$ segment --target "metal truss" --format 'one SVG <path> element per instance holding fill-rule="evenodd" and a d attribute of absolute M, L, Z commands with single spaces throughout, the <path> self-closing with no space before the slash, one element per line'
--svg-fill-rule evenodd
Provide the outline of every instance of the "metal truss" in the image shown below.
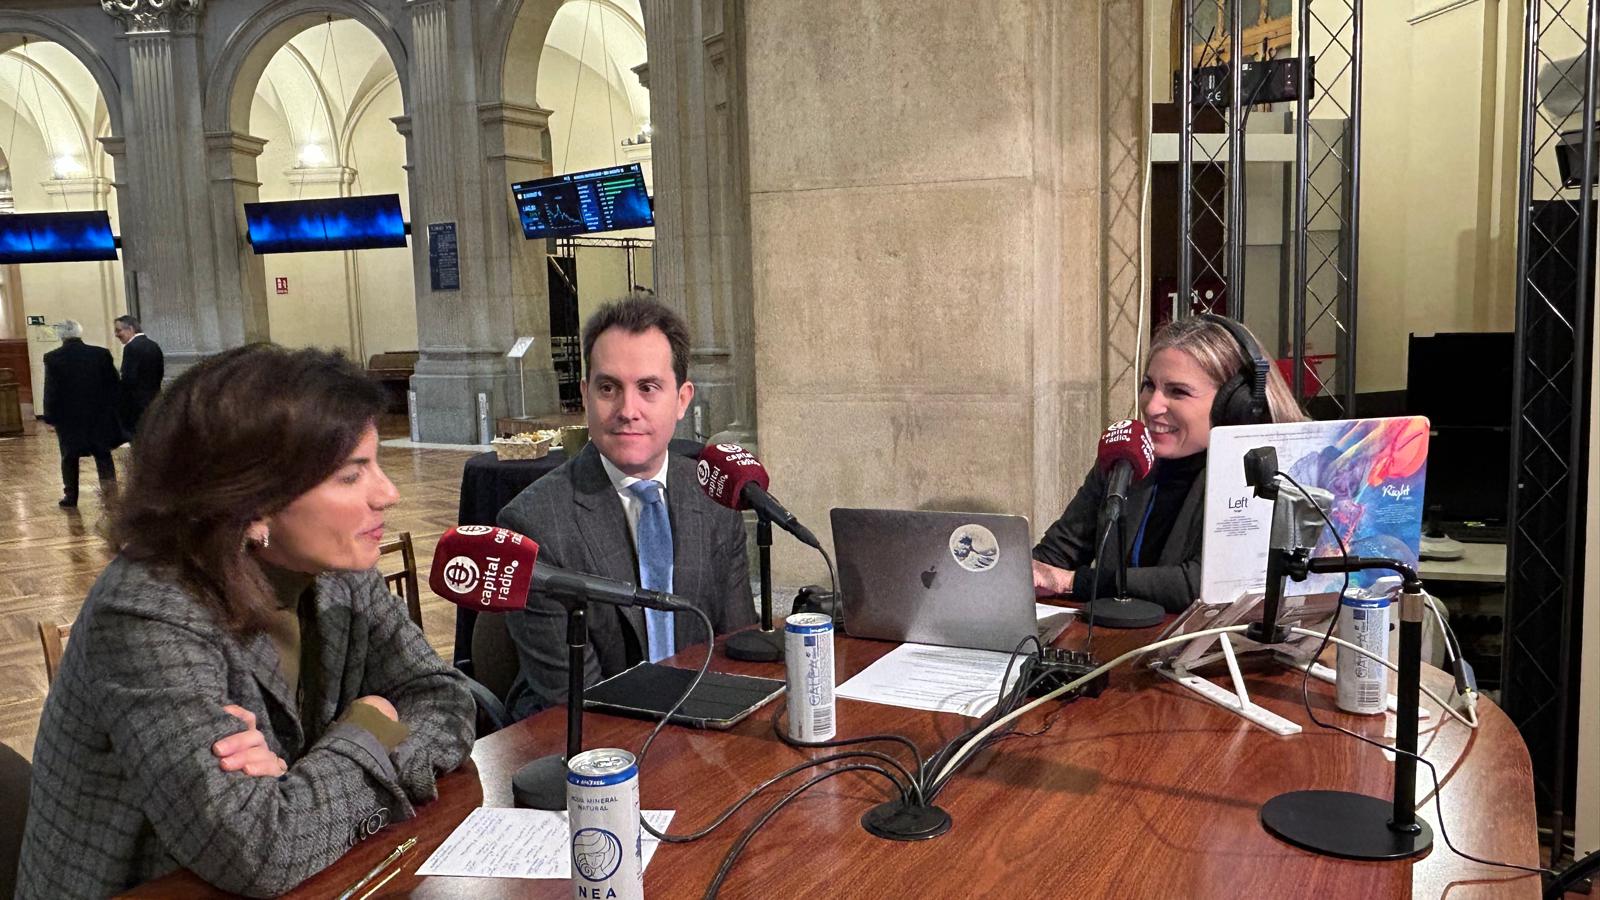
<path fill-rule="evenodd" d="M 1595 161 L 1597 1 L 1528 0 L 1525 16 L 1521 147 L 1519 157 L 1519 202 L 1514 397 L 1502 704 L 1525 738 L 1532 758 L 1537 803 L 1550 824 L 1552 861 L 1564 858 L 1575 763 L 1566 746 L 1576 733 L 1574 701 L 1581 599 L 1581 552 L 1590 350 L 1588 338 L 1595 240 L 1593 176 Z M 1576 174 L 1559 171 L 1557 149 L 1570 151 Z"/>
<path fill-rule="evenodd" d="M 1292 360 L 1292 388 L 1320 418 L 1342 418 L 1354 414 L 1359 209 L 1362 24 L 1362 0 L 1297 0 L 1295 49 L 1300 89 L 1293 119 L 1297 143 L 1287 296 L 1279 296 L 1284 318 L 1292 321 L 1282 353 Z M 1178 294 L 1181 299 L 1175 314 L 1183 316 L 1204 306 L 1207 294 L 1225 293 L 1227 314 L 1244 319 L 1245 125 L 1252 103 L 1244 94 L 1242 71 L 1232 60 L 1271 54 L 1267 47 L 1246 52 L 1244 16 L 1248 4 L 1239 0 L 1183 0 L 1186 61 L 1194 68 L 1228 66 L 1228 105 L 1197 99 L 1195 79 L 1180 77 Z M 1197 139 L 1203 129 L 1213 128 L 1220 117 L 1223 139 Z M 1210 170 L 1227 173 L 1220 185 L 1196 175 Z M 1208 238 L 1220 231 L 1220 244 Z"/>

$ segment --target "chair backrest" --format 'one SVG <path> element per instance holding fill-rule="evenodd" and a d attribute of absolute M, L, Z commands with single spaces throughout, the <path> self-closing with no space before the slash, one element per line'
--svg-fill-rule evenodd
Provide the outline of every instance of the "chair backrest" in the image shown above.
<path fill-rule="evenodd" d="M 38 626 L 47 678 L 47 685 L 52 684 L 60 665 L 71 628 L 71 623 L 61 624 L 53 622 L 41 621 Z"/>
<path fill-rule="evenodd" d="M 379 570 L 391 592 L 402 598 L 406 603 L 410 617 L 420 630 L 423 628 L 417 572 L 417 564 L 410 532 L 401 532 L 392 540 L 380 545 Z M 384 559 L 398 553 L 398 559 Z"/>
<path fill-rule="evenodd" d="M 477 614 L 473 627 L 471 654 L 474 678 L 486 687 L 503 702 L 506 698 L 519 670 L 519 662 L 514 644 L 509 634 L 505 614 Z"/>
<path fill-rule="evenodd" d="M 10 897 L 14 895 L 24 825 L 28 809 L 31 766 L 17 751 L 4 744 L 0 744 L 0 819 L 7 824 L 0 828 L 0 897 Z"/>

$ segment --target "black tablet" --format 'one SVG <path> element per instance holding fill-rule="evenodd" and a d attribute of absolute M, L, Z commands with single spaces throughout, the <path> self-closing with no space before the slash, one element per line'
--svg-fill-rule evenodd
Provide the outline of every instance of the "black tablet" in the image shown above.
<path fill-rule="evenodd" d="M 645 663 L 640 663 L 587 689 L 584 702 L 587 709 L 658 720 L 681 698 L 696 675 L 696 670 Z M 707 671 L 704 678 L 673 718 L 674 722 L 703 728 L 728 729 L 785 690 L 785 682 L 780 680 Z"/>

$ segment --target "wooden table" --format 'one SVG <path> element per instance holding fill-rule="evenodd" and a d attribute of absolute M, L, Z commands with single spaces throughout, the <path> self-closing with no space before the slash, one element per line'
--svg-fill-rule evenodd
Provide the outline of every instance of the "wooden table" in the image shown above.
<path fill-rule="evenodd" d="M 1419 772 L 1422 815 L 1435 828 L 1435 847 L 1420 860 L 1391 863 L 1350 862 L 1311 855 L 1270 838 L 1256 820 L 1260 804 L 1281 792 L 1299 789 L 1347 789 L 1389 797 L 1393 769 L 1379 750 L 1306 723 L 1297 676 L 1260 661 L 1247 677 L 1255 701 L 1309 728 L 1300 736 L 1279 738 L 1149 673 L 1124 667 L 1101 697 L 1030 712 L 1019 730 L 1044 734 L 1012 737 L 979 755 L 937 800 L 955 819 L 950 833 L 923 843 L 895 843 L 869 836 L 857 822 L 864 811 L 887 797 L 887 783 L 869 773 L 850 773 L 824 782 L 784 809 L 750 842 L 721 893 L 730 898 L 878 896 L 1099 897 L 1537 898 L 1538 877 L 1474 864 L 1450 853 L 1440 838 L 1425 768 Z M 557 708 L 477 742 L 472 765 L 441 779 L 441 799 L 367 841 L 299 888 L 293 896 L 332 897 L 413 834 L 419 845 L 381 895 L 429 897 L 570 897 L 569 882 L 415 877 L 414 872 L 474 807 L 511 805 L 510 778 L 522 763 L 563 749 L 563 713 Z M 1468 853 L 1530 865 L 1538 862 L 1530 762 L 1521 738 L 1499 708 L 1484 701 L 1476 734 L 1436 711 L 1421 735 L 1424 752 L 1444 777 L 1443 806 L 1452 837 Z M 726 733 L 669 728 L 659 737 L 642 769 L 643 807 L 677 810 L 672 832 L 693 831 L 763 778 L 818 751 L 797 751 L 774 738 L 767 709 Z M 699 843 L 663 846 L 646 873 L 646 894 L 653 898 L 699 897 L 738 834 L 783 793 L 776 788 Z M 927 755 L 974 720 L 840 700 L 840 736 L 889 731 L 914 737 Z M 649 727 L 642 721 L 592 714 L 586 717 L 586 745 L 637 749 Z M 1311 681 L 1311 701 L 1321 716 L 1377 737 L 1392 733 L 1392 717 L 1349 717 L 1333 709 L 1331 685 Z M 837 671 L 841 682 L 893 648 L 887 643 L 840 638 Z M 135 896 L 204 896 L 207 888 L 186 872 L 144 885 Z M 1094 647 L 1102 660 L 1153 639 L 1159 629 L 1098 633 Z M 713 668 L 782 677 L 776 667 L 730 661 L 719 652 Z M 1428 668 L 1424 680 L 1441 692 L 1449 688 L 1444 673 Z M 1077 646 L 1084 626 L 1075 623 L 1062 641 Z M 691 648 L 678 662 L 698 663 Z"/>

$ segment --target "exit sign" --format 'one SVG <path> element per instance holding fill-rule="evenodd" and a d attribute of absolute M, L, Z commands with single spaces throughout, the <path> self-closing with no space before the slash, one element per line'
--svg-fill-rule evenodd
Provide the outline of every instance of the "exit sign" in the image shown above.
<path fill-rule="evenodd" d="M 276 294 L 283 295 L 289 292 L 288 278 L 285 276 L 279 276 L 275 278 L 275 290 Z"/>

